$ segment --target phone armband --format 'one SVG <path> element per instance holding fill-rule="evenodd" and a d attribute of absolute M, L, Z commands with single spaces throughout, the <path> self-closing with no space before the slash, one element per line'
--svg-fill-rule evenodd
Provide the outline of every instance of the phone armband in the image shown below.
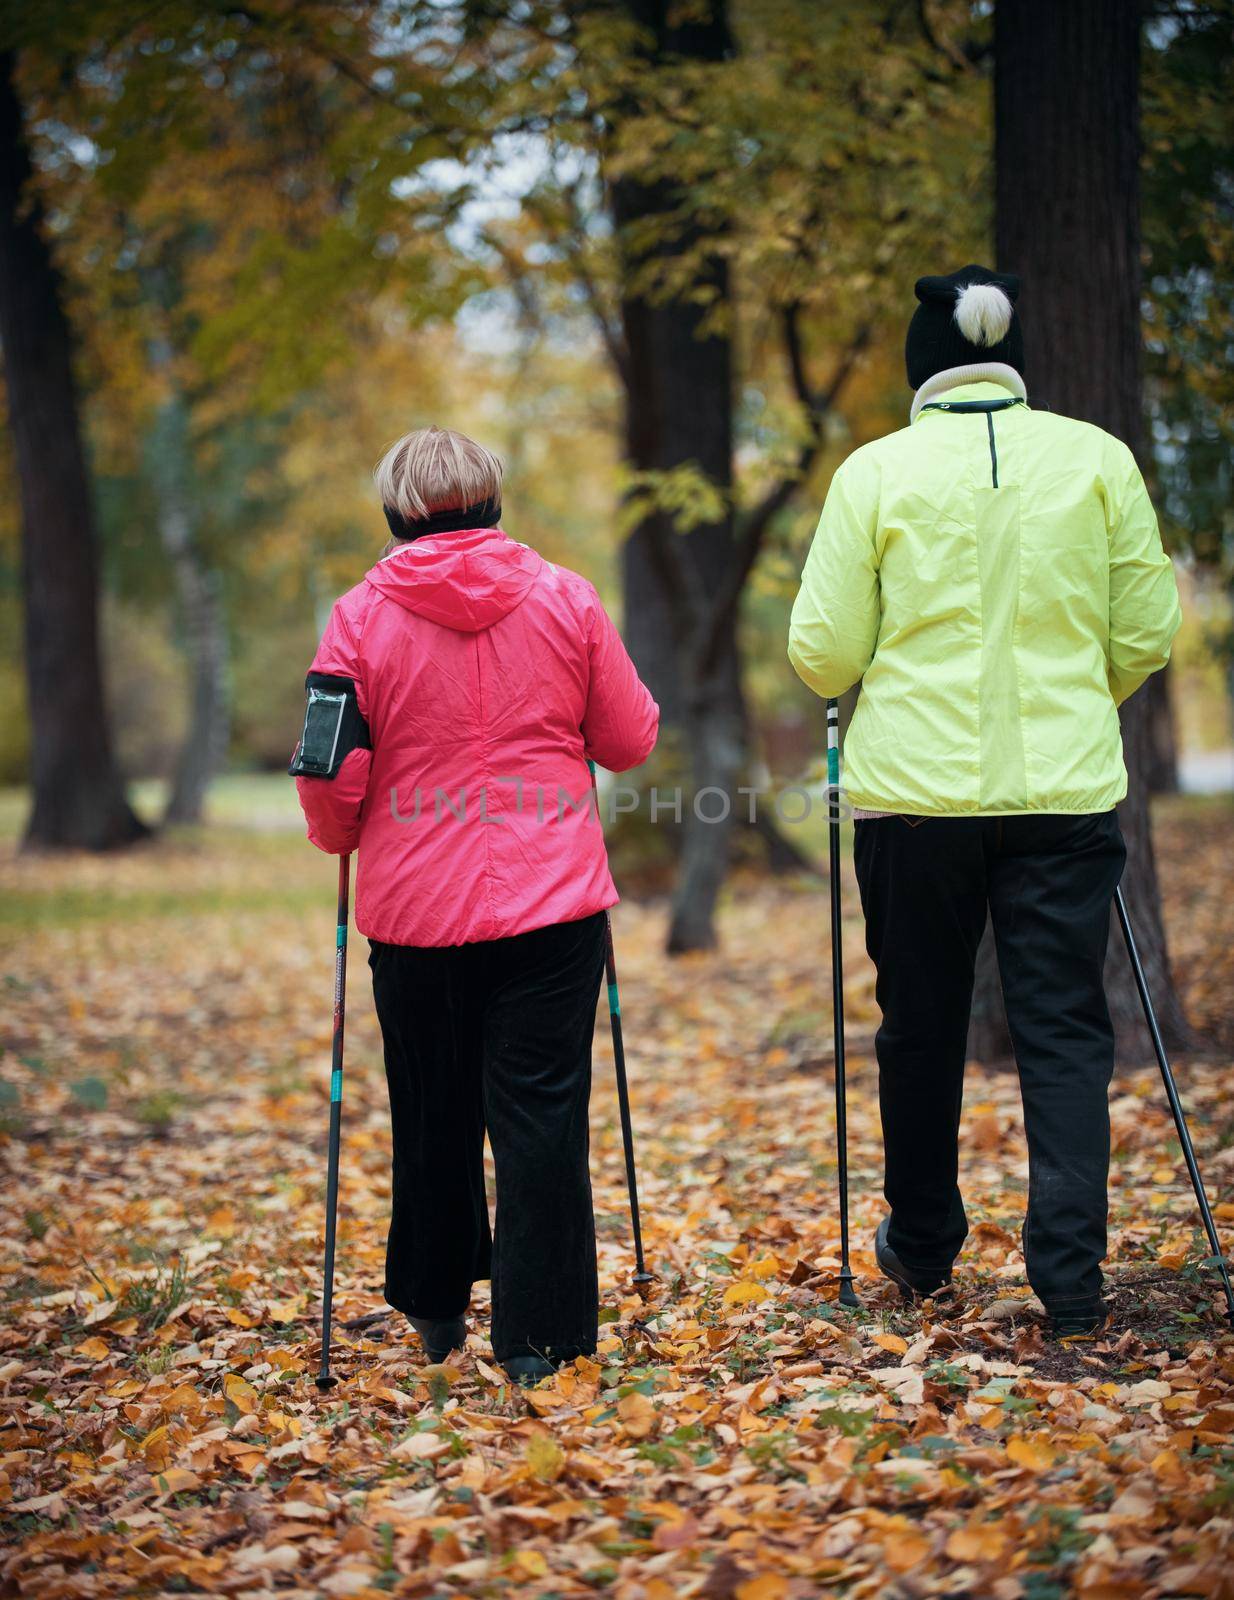
<path fill-rule="evenodd" d="M 306 679 L 306 711 L 301 737 L 288 770 L 290 775 L 331 779 L 336 776 L 346 757 L 354 749 L 372 749 L 368 725 L 359 710 L 353 679 L 311 672 Z"/>

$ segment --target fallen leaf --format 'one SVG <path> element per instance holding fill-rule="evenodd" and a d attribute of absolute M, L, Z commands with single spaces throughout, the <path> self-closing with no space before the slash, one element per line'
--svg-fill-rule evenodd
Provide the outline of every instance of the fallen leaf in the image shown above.
<path fill-rule="evenodd" d="M 450 1447 L 448 1442 L 433 1432 L 418 1432 L 411 1435 L 393 1448 L 390 1453 L 394 1459 L 401 1460 L 432 1459 L 446 1453 Z"/>
<path fill-rule="evenodd" d="M 557 1441 L 549 1433 L 535 1433 L 528 1441 L 524 1451 L 524 1457 L 534 1477 L 544 1481 L 553 1481 L 561 1475 L 565 1465 L 565 1452 Z"/>
<path fill-rule="evenodd" d="M 182 1468 L 170 1467 L 165 1470 L 151 1476 L 151 1483 L 159 1494 L 186 1492 L 198 1488 L 202 1480 L 196 1472 Z"/>
<path fill-rule="evenodd" d="M 968 1564 L 999 1561 L 1007 1547 L 1007 1536 L 995 1524 L 983 1523 L 955 1530 L 948 1537 L 945 1547 L 947 1555 L 955 1561 Z"/>
<path fill-rule="evenodd" d="M 904 1573 L 922 1564 L 931 1554 L 932 1545 L 929 1539 L 919 1534 L 908 1532 L 895 1532 L 883 1541 L 883 1557 L 889 1567 L 895 1572 Z"/>
<path fill-rule="evenodd" d="M 235 1374 L 227 1374 L 223 1381 L 223 1390 L 226 1397 L 243 1413 L 250 1413 L 254 1411 L 259 1402 L 259 1394 L 246 1380 Z"/>
<path fill-rule="evenodd" d="M 730 1285 L 725 1289 L 722 1299 L 724 1306 L 730 1309 L 741 1306 L 759 1304 L 769 1298 L 769 1292 L 762 1284 L 746 1281 L 739 1281 Z"/>
<path fill-rule="evenodd" d="M 764 1572 L 738 1584 L 734 1592 L 738 1600 L 783 1600 L 789 1595 L 790 1587 L 788 1580 L 777 1574 Z"/>
<path fill-rule="evenodd" d="M 636 1391 L 624 1396 L 617 1404 L 617 1416 L 625 1432 L 632 1438 L 645 1438 L 655 1431 L 658 1419 L 655 1407 L 648 1397 Z"/>
<path fill-rule="evenodd" d="M 1055 1452 L 1049 1444 L 1041 1440 L 1020 1435 L 1011 1437 L 1005 1445 L 1007 1457 L 1015 1464 L 1035 1472 L 1049 1470 L 1056 1462 Z"/>
<path fill-rule="evenodd" d="M 653 1548 L 664 1551 L 684 1548 L 697 1542 L 701 1531 L 699 1525 L 693 1516 L 687 1515 L 665 1520 L 656 1527 L 652 1537 Z"/>
<path fill-rule="evenodd" d="M 1133 1404 L 1139 1405 L 1166 1398 L 1171 1394 L 1170 1384 L 1156 1379 L 1144 1379 L 1130 1386 L 1126 1392 L 1126 1398 Z"/>

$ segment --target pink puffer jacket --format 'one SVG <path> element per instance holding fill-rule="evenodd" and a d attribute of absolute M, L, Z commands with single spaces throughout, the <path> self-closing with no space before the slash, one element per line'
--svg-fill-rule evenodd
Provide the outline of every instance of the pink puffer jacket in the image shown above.
<path fill-rule="evenodd" d="M 353 679 L 374 748 L 350 752 L 335 779 L 299 777 L 296 784 L 312 843 L 331 854 L 358 850 L 356 922 L 360 932 L 382 942 L 416 946 L 447 946 L 489 940 L 587 916 L 617 903 L 599 820 L 591 803 L 588 757 L 609 770 L 621 771 L 645 760 L 655 745 L 659 709 L 639 678 L 592 585 L 493 528 L 435 534 L 397 548 L 336 603 L 311 670 Z"/>

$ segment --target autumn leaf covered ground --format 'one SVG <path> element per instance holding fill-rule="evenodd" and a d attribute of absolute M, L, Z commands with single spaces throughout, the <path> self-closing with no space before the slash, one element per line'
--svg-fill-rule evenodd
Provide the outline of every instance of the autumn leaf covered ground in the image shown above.
<path fill-rule="evenodd" d="M 608 1594 L 630 1600 L 951 1595 L 1033 1600 L 1234 1594 L 1234 1345 L 1205 1279 L 1192 1199 L 1153 1068 L 1130 1067 L 1114 1088 L 1113 1330 L 1093 1344 L 1049 1345 L 1028 1300 L 1018 1242 L 1026 1173 L 1015 1078 L 971 1072 L 965 1115 L 965 1182 L 973 1228 L 954 1297 L 910 1311 L 873 1275 L 869 1243 L 880 1212 L 871 979 L 850 891 L 851 1130 L 860 1314 L 838 1309 L 825 900 L 819 884 L 736 883 L 725 906 L 721 952 L 670 964 L 660 956 L 664 907 L 625 903 L 616 918 L 649 1253 L 659 1281 L 646 1303 L 629 1291 L 630 1249 L 606 1024 L 598 1026 L 592 1128 L 604 1319 L 600 1352 L 533 1393 L 512 1393 L 491 1363 L 481 1291 L 468 1351 L 434 1370 L 395 1319 L 342 1335 L 340 1387 L 323 1399 L 314 1388 L 327 1092 L 333 867 L 288 832 L 277 796 L 259 827 L 227 823 L 112 860 L 3 860 L 3 1250 L 0 1262 L 0 1587 L 39 1597 L 182 1593 L 463 1596 Z M 1159 836 L 1177 966 L 1188 1005 L 1213 1042 L 1206 1057 L 1179 1064 L 1199 1148 L 1227 1234 L 1234 1232 L 1234 1148 L 1230 1089 L 1234 809 L 1212 801 L 1166 807 Z M 338 1311 L 348 1321 L 379 1311 L 389 1139 L 378 1042 L 359 940 L 352 953 Z"/>

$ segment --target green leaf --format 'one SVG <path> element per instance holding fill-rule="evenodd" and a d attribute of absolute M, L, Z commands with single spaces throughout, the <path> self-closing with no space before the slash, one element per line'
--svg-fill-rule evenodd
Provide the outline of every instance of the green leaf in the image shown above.
<path fill-rule="evenodd" d="M 101 1110 L 106 1107 L 108 1099 L 107 1085 L 100 1078 L 91 1076 L 83 1079 L 77 1080 L 70 1084 L 70 1092 L 74 1100 L 85 1109 L 94 1110 Z"/>

